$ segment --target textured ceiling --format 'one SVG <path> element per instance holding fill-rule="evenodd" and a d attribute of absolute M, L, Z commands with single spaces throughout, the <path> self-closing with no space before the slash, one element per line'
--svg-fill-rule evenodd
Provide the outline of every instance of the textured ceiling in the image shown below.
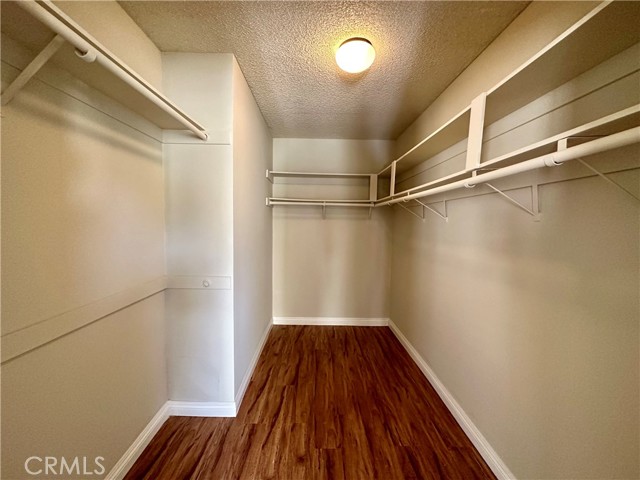
<path fill-rule="evenodd" d="M 396 138 L 523 9 L 529 2 L 407 2 L 303 1 L 299 2 L 199 1 L 119 1 L 123 8 L 162 51 L 228 53 L 235 54 L 274 137 L 325 138 Z M 353 36 L 362 36 L 370 40 L 376 49 L 376 59 L 370 71 L 357 75 L 341 72 L 335 62 L 335 52 L 342 41 Z"/>

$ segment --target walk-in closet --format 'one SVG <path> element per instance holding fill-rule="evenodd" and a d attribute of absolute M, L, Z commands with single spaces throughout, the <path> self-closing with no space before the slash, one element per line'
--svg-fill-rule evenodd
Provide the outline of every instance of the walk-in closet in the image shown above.
<path fill-rule="evenodd" d="M 1 478 L 352 480 L 451 479 L 640 479 L 640 1 L 96 1 L 8 0 L 0 2 L 1 26 L 1 350 Z"/>

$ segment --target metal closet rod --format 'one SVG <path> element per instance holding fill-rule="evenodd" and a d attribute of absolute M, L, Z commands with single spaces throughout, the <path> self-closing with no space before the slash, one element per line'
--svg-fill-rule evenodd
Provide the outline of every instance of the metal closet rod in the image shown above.
<path fill-rule="evenodd" d="M 66 24 L 41 4 L 34 1 L 19 1 L 15 3 L 40 21 L 76 48 L 76 52 L 80 58 L 89 63 L 95 61 L 138 92 L 183 125 L 201 139 L 205 141 L 208 137 L 201 126 L 196 124 L 155 92 L 137 78 L 125 70 Z"/>
<path fill-rule="evenodd" d="M 400 197 L 376 204 L 376 206 L 385 206 L 433 195 L 464 187 L 469 188 L 479 184 L 544 167 L 557 166 L 569 161 L 640 142 L 640 127 L 635 127 L 630 129 L 593 140 L 593 141 L 548 154 L 513 165 L 441 186 L 424 191 Z"/>

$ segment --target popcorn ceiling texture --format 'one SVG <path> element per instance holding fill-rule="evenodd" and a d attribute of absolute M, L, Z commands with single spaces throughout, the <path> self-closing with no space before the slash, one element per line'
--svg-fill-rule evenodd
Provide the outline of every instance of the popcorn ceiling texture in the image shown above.
<path fill-rule="evenodd" d="M 202 52 L 235 54 L 274 137 L 323 138 L 395 139 L 526 6 L 529 2 L 314 2 L 238 2 L 182 1 L 164 2 L 120 1 L 121 5 L 162 52 Z M 376 59 L 370 70 L 361 74 L 346 74 L 335 64 L 335 53 L 340 43 L 353 36 L 363 36 L 370 40 L 376 49 Z"/>

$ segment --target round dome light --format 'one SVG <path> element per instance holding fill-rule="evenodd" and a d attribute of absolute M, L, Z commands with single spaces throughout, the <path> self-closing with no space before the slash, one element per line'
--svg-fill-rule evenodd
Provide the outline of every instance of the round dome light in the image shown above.
<path fill-rule="evenodd" d="M 350 73 L 359 73 L 368 69 L 372 64 L 375 58 L 375 51 L 371 43 L 367 39 L 361 38 L 351 38 L 341 44 L 336 54 L 336 61 L 339 67 L 343 70 Z"/>

